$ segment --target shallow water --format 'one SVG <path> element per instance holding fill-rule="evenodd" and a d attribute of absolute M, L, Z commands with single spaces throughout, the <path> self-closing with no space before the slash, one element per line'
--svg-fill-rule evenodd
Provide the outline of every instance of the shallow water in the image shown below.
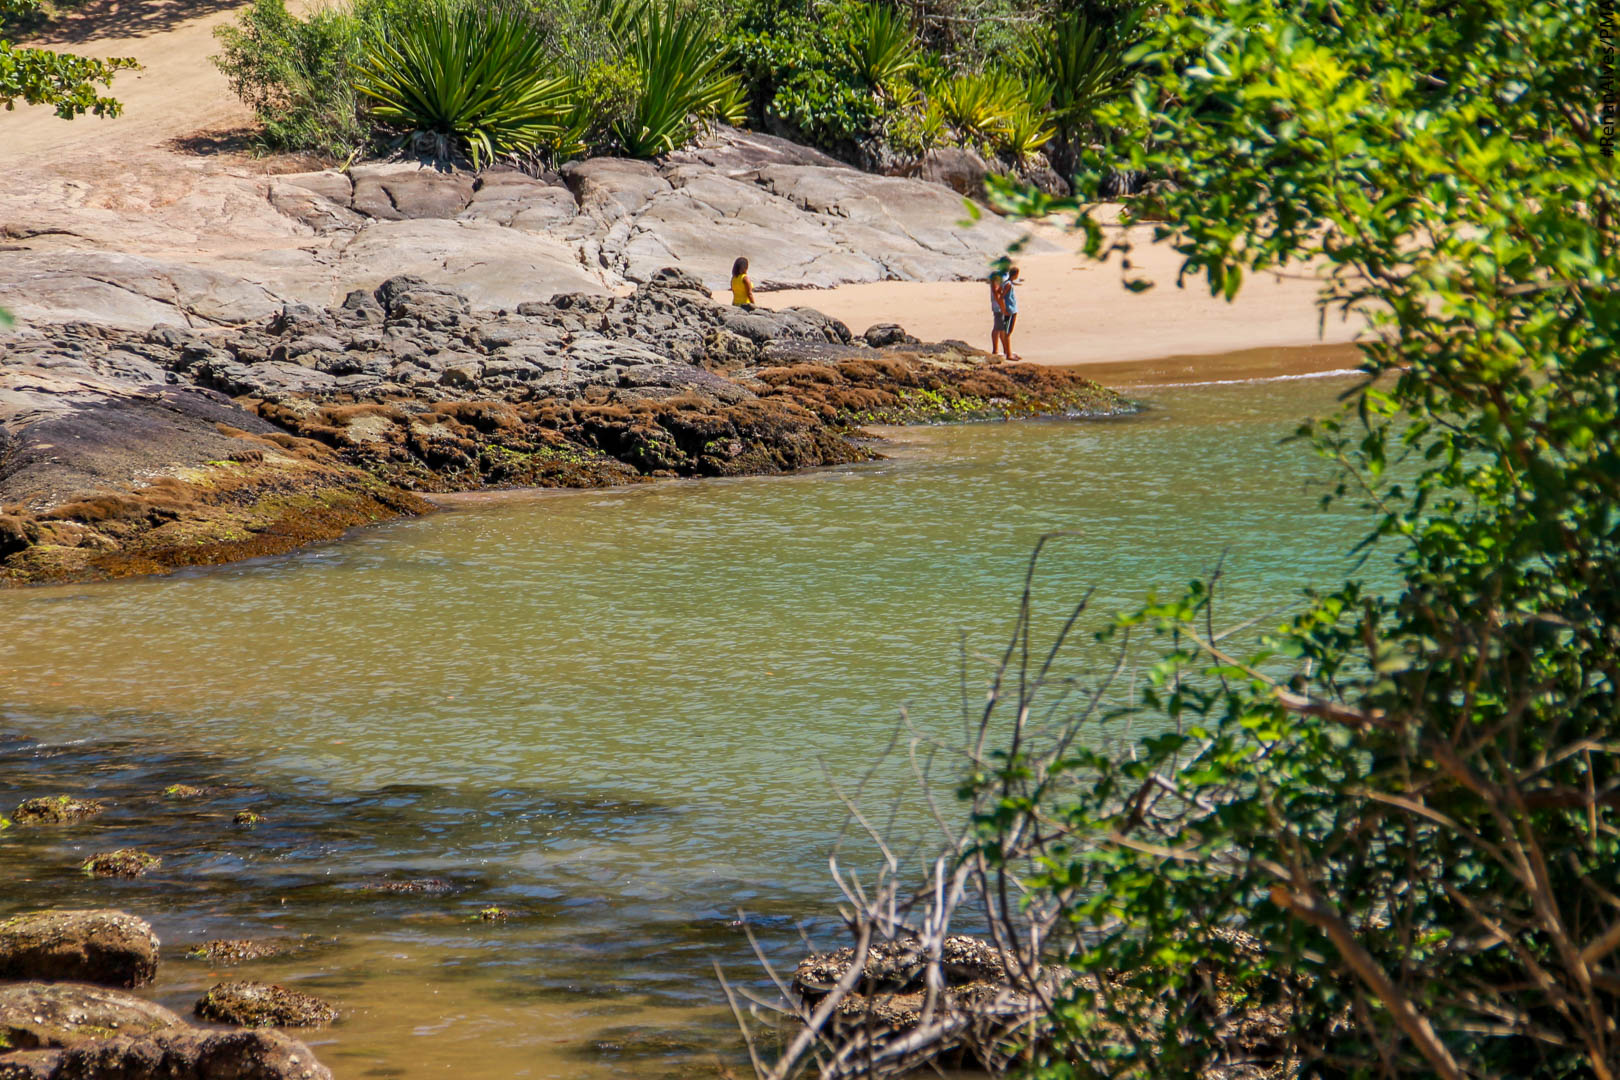
<path fill-rule="evenodd" d="M 1359 518 L 1315 508 L 1327 470 L 1303 445 L 1279 445 L 1301 417 L 1328 409 L 1344 381 L 1321 379 L 1142 391 L 1153 407 L 1134 419 L 968 425 L 892 431 L 886 461 L 790 477 L 660 484 L 610 492 L 509 494 L 458 499 L 450 510 L 288 556 L 154 580 L 0 593 L 0 804 L 72 788 L 114 798 L 115 809 L 92 826 L 4 833 L 0 911 L 68 901 L 113 903 L 151 918 L 168 947 L 157 995 L 182 1010 L 227 970 L 183 958 L 184 945 L 217 936 L 310 935 L 299 954 L 229 970 L 307 988 L 338 1003 L 346 1019 L 311 1040 L 339 1077 L 501 1077 L 710 1075 L 736 1048 L 710 962 L 758 983 L 736 916 L 744 908 L 779 957 L 795 953 L 795 922 L 832 912 L 825 859 L 845 819 L 828 778 L 864 774 L 889 742 L 902 708 L 917 731 L 950 742 L 961 733 L 963 695 L 982 697 L 987 655 L 1004 643 L 1031 547 L 1044 532 L 1074 530 L 1044 558 L 1035 593 L 1040 628 L 1049 633 L 1084 589 L 1097 588 L 1092 611 L 1109 613 L 1224 563 L 1223 620 L 1260 616 L 1345 573 Z M 902 756 L 877 766 L 863 802 L 908 842 L 922 836 L 922 807 Z M 88 882 L 74 868 L 88 853 L 130 843 L 164 854 L 164 868 L 137 883 Z M 368 882 L 429 876 L 453 883 L 449 896 L 377 894 Z M 218 785 L 208 799 L 175 804 L 159 795 L 170 782 Z M 1078 672 L 1100 668 L 1109 656 L 1082 640 L 1068 663 Z M 234 811 L 253 806 L 266 820 L 251 832 L 231 827 Z M 491 903 L 515 912 L 504 925 L 476 920 Z"/>

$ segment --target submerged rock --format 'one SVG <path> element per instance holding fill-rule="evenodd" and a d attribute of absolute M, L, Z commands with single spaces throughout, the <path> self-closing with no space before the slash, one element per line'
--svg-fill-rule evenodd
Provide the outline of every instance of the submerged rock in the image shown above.
<path fill-rule="evenodd" d="M 23 1050 L 68 1047 L 117 1035 L 140 1036 L 186 1025 L 182 1018 L 168 1009 L 124 992 L 80 983 L 51 983 L 27 982 L 0 986 L 0 1049 Z"/>
<path fill-rule="evenodd" d="M 233 824 L 241 828 L 250 829 L 254 828 L 264 820 L 263 816 L 253 811 L 247 810 L 237 811 L 233 818 Z"/>
<path fill-rule="evenodd" d="M 211 788 L 182 784 L 173 784 L 164 789 L 162 794 L 165 799 L 180 801 L 188 801 L 206 797 L 213 792 Z"/>
<path fill-rule="evenodd" d="M 60 1049 L 24 1051 L 0 1055 L 0 1077 L 4 1080 L 332 1080 L 332 1076 L 304 1043 L 276 1031 L 209 1031 L 187 1028 L 173 1028 L 138 1037 L 120 1036 Z"/>
<path fill-rule="evenodd" d="M 451 882 L 437 878 L 377 881 L 368 883 L 364 887 L 367 891 L 398 894 L 429 895 L 446 895 L 457 891 L 457 887 Z"/>
<path fill-rule="evenodd" d="M 154 980 L 160 943 L 147 922 L 124 912 L 105 909 L 86 909 L 26 913 L 0 921 L 0 979 L 72 980 L 126 988 L 144 986 Z"/>
<path fill-rule="evenodd" d="M 99 800 L 81 799 L 66 795 L 28 799 L 19 804 L 13 815 L 13 823 L 17 825 L 40 825 L 73 823 L 97 816 L 104 812 L 105 804 Z"/>
<path fill-rule="evenodd" d="M 257 941 L 245 939 L 217 939 L 204 942 L 187 950 L 186 957 L 194 959 L 204 959 L 216 964 L 232 964 L 278 956 L 289 951 L 289 946 L 279 941 Z"/>
<path fill-rule="evenodd" d="M 215 984 L 195 1005 L 195 1014 L 204 1020 L 250 1027 L 322 1027 L 338 1018 L 336 1008 L 317 997 L 276 985 L 244 981 Z"/>
<path fill-rule="evenodd" d="M 95 877 L 135 878 L 147 873 L 161 865 L 162 858 L 137 849 L 125 848 L 92 855 L 81 867 L 84 872 Z"/>

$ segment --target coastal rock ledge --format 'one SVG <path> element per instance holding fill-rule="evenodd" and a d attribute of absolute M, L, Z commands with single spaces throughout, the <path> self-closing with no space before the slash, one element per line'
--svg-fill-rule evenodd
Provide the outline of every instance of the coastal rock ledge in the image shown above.
<path fill-rule="evenodd" d="M 229 329 L 123 329 L 90 323 L 39 326 L 0 335 L 0 585 L 118 577 L 279 553 L 365 523 L 432 509 L 422 494 L 501 486 L 606 486 L 658 478 L 768 474 L 873 458 L 864 425 L 1048 414 L 1106 414 L 1128 410 L 1128 402 L 1072 370 L 996 361 L 961 341 L 926 345 L 889 323 L 858 337 L 841 322 L 810 308 L 767 309 L 716 304 L 701 279 L 666 267 L 623 297 L 568 293 L 480 312 L 456 289 L 404 274 L 325 309 L 291 303 L 261 322 Z"/>

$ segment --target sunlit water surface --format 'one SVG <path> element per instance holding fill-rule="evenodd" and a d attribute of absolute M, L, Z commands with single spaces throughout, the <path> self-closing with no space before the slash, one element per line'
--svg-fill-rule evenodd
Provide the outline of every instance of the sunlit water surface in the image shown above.
<path fill-rule="evenodd" d="M 981 700 L 987 663 L 1008 632 L 1031 547 L 1046 532 L 1073 530 L 1045 556 L 1036 584 L 1037 637 L 1055 630 L 1070 602 L 1094 587 L 1093 611 L 1110 613 L 1224 563 L 1223 621 L 1260 616 L 1345 573 L 1358 518 L 1316 509 L 1326 468 L 1302 444 L 1281 445 L 1302 417 L 1331 408 L 1340 379 L 1141 391 L 1152 408 L 1134 419 L 986 424 L 892 431 L 885 462 L 789 477 L 660 484 L 610 492 L 500 494 L 284 557 L 154 580 L 0 593 L 0 804 L 70 789 L 111 798 L 115 807 L 91 826 L 5 833 L 0 912 L 47 904 L 113 904 L 148 916 L 167 945 L 156 996 L 182 1011 L 211 983 L 237 974 L 295 985 L 335 1001 L 345 1019 L 310 1039 L 340 1078 L 450 1075 L 470 1078 L 710 1075 L 737 1047 L 711 963 L 762 989 L 736 914 L 746 910 L 775 954 L 791 963 L 799 922 L 824 923 L 833 906 L 825 861 L 846 819 L 834 787 L 873 770 L 903 711 L 916 732 L 953 744 L 962 732 L 963 696 Z M 877 765 L 863 802 L 907 844 L 924 837 L 917 787 L 903 753 Z M 187 945 L 212 937 L 307 936 L 306 947 L 288 958 L 224 970 L 183 956 Z M 164 855 L 162 870 L 135 883 L 92 882 L 75 870 L 87 853 L 129 844 Z M 433 877 L 455 885 L 450 895 L 378 894 L 368 883 Z M 1082 635 L 1068 671 L 1100 670 L 1110 656 Z M 205 800 L 174 802 L 160 793 L 175 781 L 217 787 Z M 266 819 L 251 832 L 230 824 L 248 806 Z M 514 912 L 505 924 L 475 917 L 492 904 Z"/>

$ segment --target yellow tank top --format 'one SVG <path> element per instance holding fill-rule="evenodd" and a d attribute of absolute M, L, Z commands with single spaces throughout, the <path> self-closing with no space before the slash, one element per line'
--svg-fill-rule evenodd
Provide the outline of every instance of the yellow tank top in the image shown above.
<path fill-rule="evenodd" d="M 740 305 L 751 302 L 751 289 L 746 275 L 737 275 L 731 281 L 731 287 L 734 305 Z"/>

